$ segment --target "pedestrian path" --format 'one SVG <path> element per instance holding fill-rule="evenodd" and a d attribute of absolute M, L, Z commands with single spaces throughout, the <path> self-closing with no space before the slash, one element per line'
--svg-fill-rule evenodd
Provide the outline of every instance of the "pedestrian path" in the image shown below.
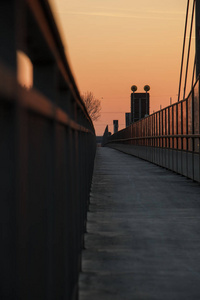
<path fill-rule="evenodd" d="M 85 249 L 82 254 L 82 271 L 79 282 L 80 293 L 79 300 L 200 300 L 200 185 L 179 175 L 137 158 L 109 148 L 98 148 L 96 157 L 87 227 L 87 233 L 85 237 Z"/>

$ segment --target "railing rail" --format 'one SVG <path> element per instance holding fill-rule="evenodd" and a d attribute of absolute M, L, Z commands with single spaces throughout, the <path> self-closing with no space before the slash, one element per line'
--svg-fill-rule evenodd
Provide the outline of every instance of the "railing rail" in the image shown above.
<path fill-rule="evenodd" d="M 0 252 L 0 299 L 76 299 L 78 278 L 81 267 L 81 251 L 83 247 L 83 235 L 85 231 L 86 220 L 96 143 L 94 127 L 80 96 L 68 63 L 59 33 L 47 0 L 3 0 L 0 5 L 0 28 L 4 28 L 0 33 L 1 40 L 0 47 L 0 185 L 1 189 L 0 210 L 1 229 Z M 16 78 L 17 71 L 16 50 L 22 50 L 30 59 L 33 65 L 33 88 L 28 90 L 19 85 Z"/>
<path fill-rule="evenodd" d="M 148 160 L 162 166 L 200 182 L 200 121 L 199 123 L 200 117 L 200 100 L 199 77 L 187 98 L 163 109 L 149 116 L 110 136 L 105 131 L 104 140 L 104 145 L 114 147 L 126 151 L 144 159 Z"/>

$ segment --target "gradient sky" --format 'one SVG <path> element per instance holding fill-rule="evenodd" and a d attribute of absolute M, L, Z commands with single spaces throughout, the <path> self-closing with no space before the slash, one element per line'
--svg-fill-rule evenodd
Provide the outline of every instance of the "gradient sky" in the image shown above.
<path fill-rule="evenodd" d="M 119 119 L 119 130 L 125 127 L 125 112 L 130 111 L 130 89 L 133 84 L 138 86 L 138 92 L 142 92 L 144 85 L 149 84 L 151 88 L 150 95 L 150 112 L 152 112 L 169 105 L 171 96 L 176 103 L 178 91 L 181 57 L 187 0 L 169 0 L 165 1 L 155 0 L 142 0 L 138 1 L 130 0 L 51 0 L 52 7 L 62 33 L 63 40 L 76 82 L 81 93 L 90 91 L 101 100 L 102 107 L 101 118 L 94 123 L 97 135 L 102 135 L 106 125 L 110 125 L 108 130 L 113 131 L 112 119 Z M 194 60 L 191 56 L 191 66 Z"/>

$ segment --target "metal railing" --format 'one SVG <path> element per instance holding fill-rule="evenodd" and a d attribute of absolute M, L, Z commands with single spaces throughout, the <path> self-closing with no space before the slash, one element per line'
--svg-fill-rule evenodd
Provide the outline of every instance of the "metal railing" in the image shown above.
<path fill-rule="evenodd" d="M 110 146 L 135 155 L 172 170 L 183 175 L 200 182 L 200 150 L 199 146 L 200 140 L 200 110 L 199 106 L 200 100 L 199 77 L 187 99 L 180 101 L 157 112 L 143 119 L 116 133 L 109 137 L 106 130 L 103 140 L 105 146 Z"/>
<path fill-rule="evenodd" d="M 4 300 L 11 299 L 76 299 L 78 278 L 81 267 L 81 252 L 86 223 L 86 218 L 96 145 L 94 126 L 81 99 L 67 61 L 61 39 L 47 0 L 2 0 L 0 6 L 0 118 L 0 215 L 1 229 L 0 252 L 0 299 Z M 25 89 L 18 84 L 16 78 L 17 65 L 16 60 L 16 50 L 22 50 L 30 59 L 33 65 L 33 88 L 29 90 Z"/>

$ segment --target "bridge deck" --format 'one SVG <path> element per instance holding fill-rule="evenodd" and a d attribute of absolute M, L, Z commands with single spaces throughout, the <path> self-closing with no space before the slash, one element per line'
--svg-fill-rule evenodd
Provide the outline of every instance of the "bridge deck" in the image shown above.
<path fill-rule="evenodd" d="M 88 215 L 88 232 L 85 236 L 86 250 L 83 251 L 83 261 L 79 284 L 80 288 L 80 300 L 92 299 L 99 300 L 131 300 L 156 299 L 160 300 L 185 299 L 200 299 L 200 185 L 164 169 L 152 164 L 109 148 L 98 148 L 95 165 L 91 198 L 90 211 Z"/>

